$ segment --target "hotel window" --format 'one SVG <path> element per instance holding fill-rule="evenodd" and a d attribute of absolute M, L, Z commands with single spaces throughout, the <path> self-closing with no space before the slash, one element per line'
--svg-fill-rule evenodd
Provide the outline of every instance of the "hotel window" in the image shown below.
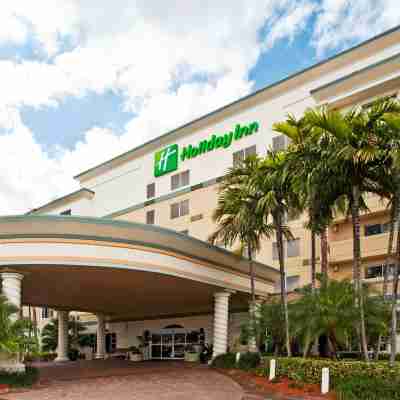
<path fill-rule="evenodd" d="M 385 270 L 385 265 L 372 265 L 374 266 L 370 266 L 365 269 L 365 275 L 366 279 L 378 278 L 382 278 Z M 393 275 L 394 269 L 394 264 L 390 264 L 388 267 L 389 269 L 389 273 L 388 275 L 390 279 Z"/>
<path fill-rule="evenodd" d="M 70 216 L 72 214 L 71 209 L 70 209 L 63 211 L 59 214 L 65 216 Z"/>
<path fill-rule="evenodd" d="M 146 212 L 146 224 L 151 224 L 151 225 L 155 224 L 155 210 L 151 210 Z"/>
<path fill-rule="evenodd" d="M 389 231 L 390 227 L 390 223 L 385 223 L 383 224 L 373 224 L 365 225 L 365 236 L 370 236 L 384 233 Z"/>
<path fill-rule="evenodd" d="M 291 240 L 287 241 L 287 257 L 298 257 L 300 254 L 300 240 L 298 239 L 293 239 L 295 240 Z"/>
<path fill-rule="evenodd" d="M 150 199 L 155 197 L 155 183 L 152 183 L 147 185 L 147 199 Z"/>
<path fill-rule="evenodd" d="M 254 145 L 238 151 L 237 151 L 233 153 L 233 165 L 234 167 L 239 165 L 248 157 L 254 155 L 258 154 L 257 153 L 256 145 Z"/>
<path fill-rule="evenodd" d="M 191 171 L 187 170 L 185 171 L 171 176 L 171 190 L 175 190 L 182 187 L 187 186 L 190 184 L 190 172 Z"/>
<path fill-rule="evenodd" d="M 286 149 L 288 145 L 289 141 L 285 135 L 279 135 L 272 138 L 272 147 L 273 151 L 281 151 Z"/>
<path fill-rule="evenodd" d="M 188 199 L 180 202 L 171 204 L 171 209 L 170 207 L 171 212 L 170 215 L 171 219 L 174 219 L 189 214 L 189 201 Z"/>
<path fill-rule="evenodd" d="M 278 249 L 277 244 L 278 243 L 274 242 L 272 244 L 272 259 L 275 260 L 279 260 L 278 253 Z M 283 244 L 283 254 L 285 258 L 285 247 Z"/>
<path fill-rule="evenodd" d="M 53 310 L 48 308 L 49 307 L 43 307 L 41 310 L 41 318 L 44 319 L 52 318 L 53 316 Z"/>

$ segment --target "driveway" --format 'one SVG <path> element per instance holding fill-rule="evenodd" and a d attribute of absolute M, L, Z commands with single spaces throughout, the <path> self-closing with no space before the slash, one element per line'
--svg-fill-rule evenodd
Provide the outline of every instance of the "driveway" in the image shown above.
<path fill-rule="evenodd" d="M 237 400 L 242 400 L 244 393 L 240 386 L 228 377 L 220 374 L 206 366 L 194 365 L 181 362 L 150 362 L 136 363 L 120 360 L 97 360 L 93 361 L 70 362 L 63 364 L 45 364 L 40 366 L 41 376 L 39 387 L 28 391 L 23 391 L 2 396 L 1 399 L 18 400 L 118 400 Z"/>

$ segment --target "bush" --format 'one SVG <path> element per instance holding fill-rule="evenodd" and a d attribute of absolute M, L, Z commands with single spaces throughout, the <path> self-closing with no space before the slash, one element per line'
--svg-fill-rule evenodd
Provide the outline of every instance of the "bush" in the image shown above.
<path fill-rule="evenodd" d="M 238 368 L 247 371 L 253 369 L 254 369 L 259 365 L 261 361 L 261 357 L 258 353 L 254 353 L 249 352 L 245 353 L 242 353 L 240 356 L 239 361 L 237 365 Z"/>
<path fill-rule="evenodd" d="M 52 361 L 57 357 L 57 353 L 47 352 L 40 352 L 36 353 L 29 353 L 24 356 L 24 361 L 27 362 L 38 362 L 42 361 L 43 362 Z"/>
<path fill-rule="evenodd" d="M 212 366 L 218 368 L 227 368 L 225 369 L 235 368 L 236 360 L 236 354 L 234 353 L 223 353 L 225 354 L 221 354 L 214 358 L 212 362 Z"/>
<path fill-rule="evenodd" d="M 79 358 L 79 354 L 80 354 L 78 350 L 73 348 L 68 351 L 68 357 L 71 361 L 75 361 Z"/>
<path fill-rule="evenodd" d="M 38 380 L 39 374 L 37 368 L 27 367 L 25 373 L 0 373 L 0 384 L 7 384 L 13 387 L 27 387 L 31 386 Z"/>
<path fill-rule="evenodd" d="M 317 359 L 289 358 L 277 358 L 277 376 L 284 376 L 297 381 L 301 381 L 305 383 L 320 384 L 321 378 L 322 368 L 327 367 L 330 369 L 330 376 L 333 387 L 340 382 L 351 377 L 370 378 L 375 378 L 383 382 L 395 381 L 400 374 L 400 365 L 396 365 L 394 368 L 390 368 L 386 362 L 374 362 L 368 363 L 360 361 L 337 361 Z M 267 363 L 264 369 L 266 374 L 268 370 L 269 358 L 264 359 Z"/>
<path fill-rule="evenodd" d="M 358 377 L 345 378 L 338 382 L 335 388 L 338 400 L 357 400 L 361 399 L 366 400 L 396 400 L 400 399 L 400 381 L 398 380 L 381 382 L 383 381 L 381 379 L 373 377 L 362 377 L 358 376 Z"/>

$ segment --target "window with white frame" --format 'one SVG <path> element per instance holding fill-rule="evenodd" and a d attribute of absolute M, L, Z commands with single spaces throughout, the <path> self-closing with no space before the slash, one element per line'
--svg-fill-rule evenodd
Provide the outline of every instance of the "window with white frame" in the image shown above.
<path fill-rule="evenodd" d="M 150 224 L 151 225 L 155 224 L 155 210 L 150 210 L 146 212 L 146 224 Z"/>
<path fill-rule="evenodd" d="M 53 310 L 48 308 L 49 307 L 43 307 L 41 310 L 41 318 L 44 319 L 52 318 L 53 316 Z"/>
<path fill-rule="evenodd" d="M 387 223 L 367 224 L 364 227 L 365 236 L 370 236 L 384 233 L 389 231 L 390 227 L 390 223 L 388 221 Z"/>
<path fill-rule="evenodd" d="M 175 203 L 171 204 L 170 209 L 170 215 L 171 219 L 174 219 L 189 214 L 189 201 L 188 199 Z"/>
<path fill-rule="evenodd" d="M 257 149 L 256 145 L 253 145 L 246 148 L 240 150 L 233 153 L 233 166 L 235 167 L 239 165 L 248 157 L 257 154 Z"/>
<path fill-rule="evenodd" d="M 298 239 L 292 239 L 294 240 L 289 240 L 286 242 L 287 246 L 287 257 L 296 257 L 300 256 L 300 240 Z"/>
<path fill-rule="evenodd" d="M 171 176 L 171 190 L 175 190 L 185 186 L 188 186 L 190 183 L 190 172 L 191 171 L 187 170 L 180 173 Z"/>
<path fill-rule="evenodd" d="M 288 141 L 286 136 L 284 135 L 279 135 L 272 138 L 272 147 L 273 151 L 281 151 L 286 149 L 288 144 Z"/>
<path fill-rule="evenodd" d="M 147 199 L 150 199 L 155 197 L 155 184 L 154 182 L 152 183 L 147 185 L 147 191 L 146 189 Z"/>

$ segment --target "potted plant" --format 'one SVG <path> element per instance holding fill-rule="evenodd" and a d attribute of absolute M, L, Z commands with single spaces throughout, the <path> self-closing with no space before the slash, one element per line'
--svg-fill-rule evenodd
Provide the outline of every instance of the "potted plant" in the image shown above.
<path fill-rule="evenodd" d="M 143 356 L 139 348 L 135 346 L 131 346 L 129 349 L 129 360 L 134 362 L 138 362 L 143 361 Z"/>
<path fill-rule="evenodd" d="M 187 362 L 199 362 L 200 356 L 198 352 L 196 350 L 193 345 L 188 345 L 187 347 L 186 345 L 184 359 Z"/>

